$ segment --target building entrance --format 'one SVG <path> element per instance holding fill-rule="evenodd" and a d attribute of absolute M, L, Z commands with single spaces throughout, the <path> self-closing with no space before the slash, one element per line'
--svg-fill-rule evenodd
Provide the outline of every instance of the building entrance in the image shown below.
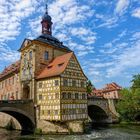
<path fill-rule="evenodd" d="M 23 88 L 23 99 L 30 99 L 30 87 L 27 85 L 26 84 Z"/>

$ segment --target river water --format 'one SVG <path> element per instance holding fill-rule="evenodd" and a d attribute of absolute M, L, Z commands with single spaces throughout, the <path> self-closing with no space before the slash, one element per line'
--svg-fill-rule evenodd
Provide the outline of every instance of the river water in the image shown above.
<path fill-rule="evenodd" d="M 21 135 L 19 131 L 9 131 L 2 129 L 0 129 L 0 140 L 140 140 L 140 126 L 128 125 L 123 126 L 117 125 L 111 125 L 113 126 L 104 127 L 92 128 L 91 132 L 89 134 L 79 135 L 46 135 L 42 136 L 36 135 Z"/>

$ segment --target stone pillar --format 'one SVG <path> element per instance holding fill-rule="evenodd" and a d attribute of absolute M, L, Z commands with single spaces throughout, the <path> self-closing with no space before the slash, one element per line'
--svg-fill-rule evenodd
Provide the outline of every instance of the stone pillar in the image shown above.
<path fill-rule="evenodd" d="M 69 133 L 83 133 L 84 131 L 84 125 L 83 121 L 69 121 L 71 122 L 67 122 L 68 130 L 69 128 Z"/>

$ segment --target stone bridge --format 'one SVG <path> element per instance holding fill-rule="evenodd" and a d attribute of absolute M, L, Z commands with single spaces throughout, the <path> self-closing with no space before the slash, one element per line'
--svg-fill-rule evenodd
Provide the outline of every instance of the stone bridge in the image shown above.
<path fill-rule="evenodd" d="M 113 99 L 107 99 L 96 97 L 89 97 L 88 100 L 88 114 L 91 120 L 95 123 L 113 123 L 118 122 L 118 119 L 119 115 L 116 111 L 114 101 Z"/>
<path fill-rule="evenodd" d="M 35 112 L 34 105 L 32 100 L 10 100 L 6 101 L 0 101 L 0 112 L 2 112 L 10 115 L 16 119 L 20 124 L 23 131 L 25 131 L 34 132 L 35 126 L 36 128 L 35 117 Z"/>
<path fill-rule="evenodd" d="M 21 129 L 24 131 L 34 132 L 34 131 L 36 127 L 36 117 L 35 113 L 36 109 L 32 100 L 9 100 L 7 101 L 0 101 L 0 112 L 2 112 L 10 115 L 16 119 L 20 124 L 21 125 Z M 110 99 L 108 100 L 103 98 L 91 97 L 89 98 L 88 99 L 88 114 L 91 120 L 96 123 L 112 123 L 117 121 L 118 119 L 118 114 L 115 109 L 114 102 L 115 101 Z"/>

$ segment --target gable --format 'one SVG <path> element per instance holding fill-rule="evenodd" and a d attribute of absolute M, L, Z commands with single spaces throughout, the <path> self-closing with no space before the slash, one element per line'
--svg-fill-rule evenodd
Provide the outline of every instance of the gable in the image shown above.
<path fill-rule="evenodd" d="M 67 75 L 71 77 L 72 76 L 81 78 L 87 80 L 87 78 L 84 73 L 79 62 L 78 61 L 74 53 L 73 54 L 71 57 L 65 70 L 63 73 L 63 75 Z"/>
<path fill-rule="evenodd" d="M 24 39 L 24 40 L 19 50 L 20 51 L 27 47 L 28 46 L 32 43 L 31 40 L 27 39 Z"/>

